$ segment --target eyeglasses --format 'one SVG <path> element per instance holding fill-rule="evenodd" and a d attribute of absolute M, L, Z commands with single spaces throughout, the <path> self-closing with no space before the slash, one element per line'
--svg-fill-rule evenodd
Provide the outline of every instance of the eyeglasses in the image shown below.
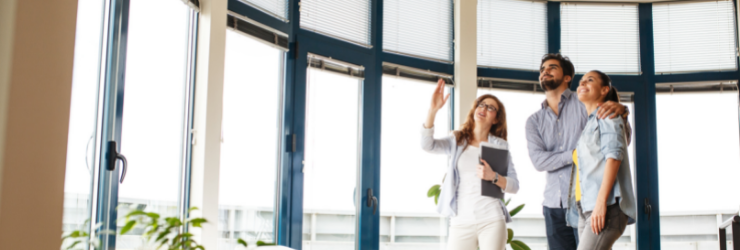
<path fill-rule="evenodd" d="M 497 112 L 498 110 L 497 108 L 492 105 L 489 105 L 483 102 L 480 102 L 477 107 L 480 108 L 484 108 L 488 111 L 491 112 Z"/>

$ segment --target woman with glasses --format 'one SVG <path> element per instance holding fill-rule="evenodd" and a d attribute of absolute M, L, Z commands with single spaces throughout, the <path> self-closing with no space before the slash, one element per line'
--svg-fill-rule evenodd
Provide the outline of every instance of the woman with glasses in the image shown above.
<path fill-rule="evenodd" d="M 635 222 L 636 214 L 635 200 L 627 151 L 628 137 L 624 120 L 620 117 L 614 118 L 598 119 L 597 114 L 599 105 L 607 101 L 619 102 L 619 98 L 616 88 L 612 87 L 610 79 L 606 74 L 600 71 L 594 70 L 584 75 L 579 84 L 577 91 L 578 98 L 585 106 L 589 114 L 587 123 L 584 128 L 573 154 L 573 159 L 576 166 L 572 175 L 571 186 L 570 204 L 568 208 L 567 221 L 569 225 L 578 225 L 579 239 L 578 250 L 608 250 L 623 233 L 627 225 Z"/>
<path fill-rule="evenodd" d="M 505 223 L 512 222 L 503 200 L 481 195 L 481 180 L 492 182 L 505 193 L 515 194 L 519 188 L 516 172 L 509 153 L 508 171 L 504 173 L 495 173 L 486 161 L 480 161 L 480 143 L 488 143 L 508 148 L 507 137 L 506 112 L 502 103 L 494 95 L 482 95 L 476 99 L 461 129 L 453 132 L 450 136 L 439 139 L 433 138 L 435 116 L 448 100 L 450 94 L 444 95 L 444 81 L 440 80 L 433 94 L 430 110 L 422 132 L 421 146 L 426 152 L 449 155 L 451 159 L 442 186 L 437 209 L 440 214 L 451 218 L 447 249 L 458 250 L 494 250 L 505 249 L 508 235 Z"/>

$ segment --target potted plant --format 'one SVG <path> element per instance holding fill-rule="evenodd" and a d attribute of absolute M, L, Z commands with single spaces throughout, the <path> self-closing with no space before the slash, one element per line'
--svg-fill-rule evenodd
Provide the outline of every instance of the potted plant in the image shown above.
<path fill-rule="evenodd" d="M 209 222 L 204 218 L 187 218 L 183 220 L 176 217 L 169 217 L 163 218 L 160 214 L 153 212 L 146 212 L 140 209 L 136 209 L 126 214 L 124 226 L 119 231 L 121 236 L 131 231 L 135 226 L 139 225 L 144 227 L 144 232 L 142 236 L 147 242 L 152 242 L 157 245 L 157 249 L 178 250 L 192 250 L 196 249 L 205 250 L 205 247 L 197 243 L 193 238 L 193 234 L 181 229 L 192 227 L 201 228 L 203 224 Z M 89 235 L 85 229 L 89 220 L 78 229 L 62 237 L 62 244 L 63 248 L 69 250 L 82 249 L 84 250 L 86 245 L 91 244 L 93 249 L 98 249 L 100 245 L 98 238 L 94 235 Z M 110 234 L 110 230 L 97 230 L 103 225 L 100 224 L 95 227 L 97 234 Z M 276 245 L 273 243 L 268 243 L 261 241 L 257 241 L 255 247 Z M 240 238 L 236 241 L 244 247 L 248 247 L 248 243 L 244 240 Z M 193 207 L 187 212 L 191 212 L 199 208 Z"/>

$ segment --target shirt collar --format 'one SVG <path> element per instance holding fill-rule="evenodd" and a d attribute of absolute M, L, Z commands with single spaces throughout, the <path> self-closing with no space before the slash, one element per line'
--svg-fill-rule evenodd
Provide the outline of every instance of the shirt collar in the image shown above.
<path fill-rule="evenodd" d="M 573 92 L 568 88 L 561 94 L 561 102 L 563 102 L 565 100 L 569 100 L 571 97 Z M 548 107 L 547 99 L 545 99 L 542 103 L 541 105 L 542 109 Z"/>
<path fill-rule="evenodd" d="M 597 113 L 600 108 L 601 107 L 597 107 L 591 114 L 588 115 L 589 119 L 592 118 L 592 117 L 597 115 Z"/>

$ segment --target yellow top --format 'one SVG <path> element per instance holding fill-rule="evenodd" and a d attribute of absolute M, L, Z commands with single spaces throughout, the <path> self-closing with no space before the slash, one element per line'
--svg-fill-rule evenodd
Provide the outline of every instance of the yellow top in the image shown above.
<path fill-rule="evenodd" d="M 575 191 L 576 201 L 580 201 L 581 199 L 581 193 L 580 180 L 578 164 L 577 152 L 575 149 L 573 152 L 573 160 L 574 164 L 576 167 L 575 174 L 576 172 L 575 185 L 576 183 Z"/>

